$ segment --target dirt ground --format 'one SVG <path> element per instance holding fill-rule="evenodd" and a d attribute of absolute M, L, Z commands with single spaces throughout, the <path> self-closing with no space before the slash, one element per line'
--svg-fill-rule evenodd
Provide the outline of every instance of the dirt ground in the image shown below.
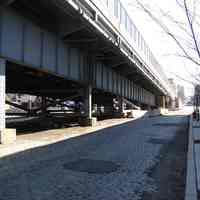
<path fill-rule="evenodd" d="M 188 134 L 188 127 L 186 123 L 176 134 L 175 139 L 171 142 L 163 146 L 160 153 L 159 161 L 156 166 L 149 170 L 149 175 L 155 182 L 157 186 L 157 190 L 152 192 L 145 192 L 142 199 L 145 200 L 184 200 L 185 190 L 186 178 L 187 156 Z"/>

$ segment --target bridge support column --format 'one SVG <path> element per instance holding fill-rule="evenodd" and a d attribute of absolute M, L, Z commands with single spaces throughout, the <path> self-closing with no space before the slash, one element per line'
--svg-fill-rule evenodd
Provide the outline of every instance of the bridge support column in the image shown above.
<path fill-rule="evenodd" d="M 176 106 L 176 98 L 174 97 L 170 99 L 169 102 L 169 108 L 173 110 L 175 110 Z"/>
<path fill-rule="evenodd" d="M 47 109 L 46 104 L 47 106 L 47 100 L 45 96 L 42 96 L 42 114 L 45 115 L 47 114 Z"/>
<path fill-rule="evenodd" d="M 119 112 L 122 113 L 124 112 L 124 101 L 123 97 L 119 97 L 118 99 L 119 105 Z"/>
<path fill-rule="evenodd" d="M 167 97 L 165 96 L 158 96 L 157 99 L 157 104 L 159 109 L 158 110 L 161 115 L 167 114 L 168 113 L 167 104 Z"/>
<path fill-rule="evenodd" d="M 92 87 L 93 86 L 89 85 L 85 88 L 84 101 L 84 109 L 85 111 L 84 118 L 81 122 L 81 125 L 86 126 L 95 126 L 96 124 L 96 118 L 93 118 L 92 115 Z"/>
<path fill-rule="evenodd" d="M 166 103 L 165 96 L 158 96 L 157 99 L 157 104 L 159 108 L 166 108 Z"/>
<path fill-rule="evenodd" d="M 12 129 L 6 129 L 5 113 L 6 107 L 5 101 L 6 97 L 6 60 L 0 58 L 0 144 L 6 144 L 14 142 L 16 139 L 16 130 Z"/>
<path fill-rule="evenodd" d="M 2 140 L 2 135 L 4 134 L 5 128 L 5 77 L 6 61 L 4 59 L 0 59 L 0 132 L 1 138 Z"/>
<path fill-rule="evenodd" d="M 166 108 L 169 109 L 170 107 L 170 97 L 168 96 L 166 96 Z"/>
<path fill-rule="evenodd" d="M 165 109 L 166 107 L 166 101 L 165 96 L 161 96 L 161 107 Z"/>
<path fill-rule="evenodd" d="M 118 113 L 119 117 L 124 117 L 124 98 L 120 96 L 120 97 L 117 98 L 118 102 Z"/>
<path fill-rule="evenodd" d="M 89 119 L 93 118 L 92 117 L 92 86 L 90 85 L 86 87 L 85 92 L 85 116 Z"/>

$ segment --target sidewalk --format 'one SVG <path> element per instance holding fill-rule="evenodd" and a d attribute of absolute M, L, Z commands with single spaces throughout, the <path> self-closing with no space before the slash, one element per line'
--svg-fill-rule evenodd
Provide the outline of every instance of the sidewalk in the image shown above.
<path fill-rule="evenodd" d="M 185 200 L 197 200 L 198 198 L 198 194 L 200 191 L 200 122 L 194 121 L 193 120 L 191 116 L 190 118 L 189 137 L 188 151 L 187 160 L 187 176 L 186 187 Z"/>
<path fill-rule="evenodd" d="M 93 132 L 106 128 L 125 123 L 132 121 L 137 119 L 138 118 L 133 119 L 129 119 L 125 118 L 127 119 L 111 119 L 97 122 L 97 125 L 94 127 L 79 127 L 81 126 L 67 128 L 50 130 L 32 133 L 28 134 L 20 135 L 17 136 L 17 140 L 14 144 L 4 145 L 0 145 L 0 158 L 16 153 L 30 149 L 32 149 L 38 147 L 45 146 L 51 144 L 56 143 L 60 141 L 66 140 L 70 138 L 77 137 L 81 135 L 90 134 Z"/>

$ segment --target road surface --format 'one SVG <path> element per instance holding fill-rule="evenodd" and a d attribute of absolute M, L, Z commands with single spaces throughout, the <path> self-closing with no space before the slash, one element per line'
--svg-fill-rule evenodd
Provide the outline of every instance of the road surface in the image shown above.
<path fill-rule="evenodd" d="M 156 194 L 154 199 L 167 199 L 166 194 L 160 188 L 167 180 L 167 176 L 158 181 L 158 175 L 171 170 L 176 167 L 171 165 L 173 158 L 169 157 L 169 153 L 175 155 L 177 143 L 182 137 L 184 141 L 182 145 L 186 147 L 187 133 L 187 117 L 178 115 L 176 116 L 171 116 L 148 118 L 139 119 L 123 124 L 99 130 L 92 134 L 80 136 L 43 147 L 36 148 L 12 155 L 0 159 L 0 200 L 84 200 L 135 200 L 144 198 L 149 199 L 153 199 L 152 194 Z M 161 162 L 165 162 L 165 156 L 169 161 L 169 167 L 166 169 Z M 171 148 L 175 152 L 170 152 Z M 181 145 L 180 151 L 183 150 Z M 172 193 L 171 199 L 174 198 Z M 166 195 L 162 198 L 161 198 L 162 195 Z M 169 185 L 168 191 L 171 186 Z"/>

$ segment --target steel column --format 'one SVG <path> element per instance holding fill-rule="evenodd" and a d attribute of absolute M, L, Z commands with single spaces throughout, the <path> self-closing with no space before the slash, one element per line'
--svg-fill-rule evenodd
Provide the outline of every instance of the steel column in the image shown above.
<path fill-rule="evenodd" d="M 92 119 L 92 86 L 90 85 L 88 85 L 85 90 L 85 117 L 89 119 Z"/>
<path fill-rule="evenodd" d="M 162 107 L 165 108 L 166 108 L 166 100 L 165 96 L 162 96 Z"/>
<path fill-rule="evenodd" d="M 5 60 L 0 58 L 0 137 L 1 135 L 0 139 L 0 143 L 1 141 L 2 135 L 5 129 L 5 98 L 6 88 L 5 90 L 6 86 L 5 83 L 6 81 L 5 76 L 6 66 L 6 62 Z"/>
<path fill-rule="evenodd" d="M 124 113 L 124 98 L 122 97 L 118 97 L 119 113 L 122 114 Z"/>

